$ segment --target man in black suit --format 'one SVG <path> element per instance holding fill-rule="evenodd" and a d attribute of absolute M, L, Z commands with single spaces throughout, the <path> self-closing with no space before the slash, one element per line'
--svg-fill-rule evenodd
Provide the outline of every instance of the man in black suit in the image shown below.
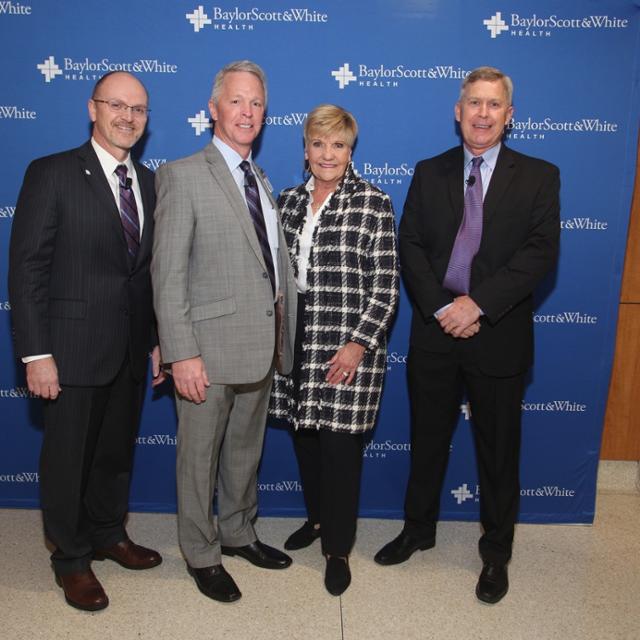
<path fill-rule="evenodd" d="M 159 553 L 132 543 L 125 530 L 130 474 L 149 354 L 152 348 L 154 384 L 161 382 L 160 357 L 154 334 L 149 266 L 153 232 L 154 176 L 149 170 L 132 160 L 129 151 L 143 134 L 147 120 L 148 95 L 142 84 L 129 73 L 113 72 L 98 80 L 87 106 L 93 126 L 92 139 L 80 147 L 33 161 L 27 170 L 17 204 L 10 242 L 9 292 L 15 331 L 16 352 L 25 364 L 28 389 L 43 400 L 44 434 L 40 463 L 40 497 L 46 536 L 56 548 L 51 557 L 56 578 L 69 605 L 86 610 L 104 609 L 109 600 L 91 569 L 91 560 L 109 558 L 130 569 L 146 569 L 161 564 Z"/>
<path fill-rule="evenodd" d="M 504 128 L 513 114 L 511 80 L 496 68 L 480 67 L 465 78 L 455 112 L 464 144 L 418 164 L 409 190 L 399 231 L 400 255 L 404 278 L 414 306 L 408 362 L 408 377 L 412 416 L 411 433 L 411 468 L 405 500 L 405 524 L 402 533 L 379 551 L 374 560 L 383 565 L 402 563 L 416 551 L 434 547 L 440 497 L 453 432 L 464 390 L 470 403 L 480 486 L 480 515 L 483 531 L 478 547 L 484 564 L 475 592 L 481 602 L 496 603 L 508 592 L 507 564 L 511 556 L 514 527 L 518 512 L 521 408 L 526 373 L 533 360 L 533 290 L 556 262 L 559 245 L 559 170 L 552 164 L 520 154 L 501 144 Z"/>

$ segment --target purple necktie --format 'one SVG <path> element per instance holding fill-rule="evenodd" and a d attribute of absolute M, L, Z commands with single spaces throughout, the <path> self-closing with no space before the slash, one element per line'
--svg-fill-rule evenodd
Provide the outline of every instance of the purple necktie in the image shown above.
<path fill-rule="evenodd" d="M 483 161 L 483 157 L 473 157 L 472 162 L 472 168 L 468 179 L 464 199 L 464 215 L 457 233 L 444 281 L 442 285 L 456 295 L 469 294 L 469 287 L 472 261 L 479 249 L 482 233 L 483 203 L 483 191 L 480 166 Z"/>
<path fill-rule="evenodd" d="M 249 162 L 244 160 L 239 165 L 245 175 L 244 187 L 247 204 L 255 229 L 263 255 L 272 287 L 275 295 L 275 277 L 274 266 L 261 204 L 258 187 L 257 183 Z"/>
<path fill-rule="evenodd" d="M 127 167 L 121 164 L 116 167 L 115 172 L 119 180 L 120 208 L 120 215 L 129 254 L 135 260 L 140 244 L 140 233 L 139 216 L 135 199 L 135 196 L 131 187 L 131 179 L 127 179 Z"/>

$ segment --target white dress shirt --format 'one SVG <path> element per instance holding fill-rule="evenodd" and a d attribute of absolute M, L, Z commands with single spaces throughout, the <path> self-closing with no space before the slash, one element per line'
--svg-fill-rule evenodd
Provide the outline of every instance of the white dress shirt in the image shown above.
<path fill-rule="evenodd" d="M 304 294 L 307 290 L 307 274 L 311 250 L 313 243 L 313 235 L 321 214 L 333 193 L 328 194 L 323 203 L 314 214 L 312 209 L 313 193 L 315 186 L 314 178 L 312 175 L 305 186 L 309 194 L 309 199 L 307 207 L 305 223 L 301 231 L 299 241 L 299 251 L 297 260 L 298 272 L 296 283 L 298 292 Z"/>
<path fill-rule="evenodd" d="M 118 160 L 105 150 L 92 137 L 91 142 L 92 146 L 95 151 L 101 166 L 107 179 L 115 200 L 118 210 L 120 210 L 119 178 L 115 172 L 115 169 L 122 164 L 127 167 L 127 177 L 131 179 L 131 188 L 135 197 L 139 218 L 140 235 L 142 235 L 144 223 L 144 210 L 141 192 L 137 176 L 130 154 L 122 161 Z"/>

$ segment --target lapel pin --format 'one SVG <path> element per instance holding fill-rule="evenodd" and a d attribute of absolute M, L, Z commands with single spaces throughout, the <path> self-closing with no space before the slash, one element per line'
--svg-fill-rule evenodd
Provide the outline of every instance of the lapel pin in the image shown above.
<path fill-rule="evenodd" d="M 84 170 L 86 175 L 91 175 L 91 172 L 87 169 Z"/>

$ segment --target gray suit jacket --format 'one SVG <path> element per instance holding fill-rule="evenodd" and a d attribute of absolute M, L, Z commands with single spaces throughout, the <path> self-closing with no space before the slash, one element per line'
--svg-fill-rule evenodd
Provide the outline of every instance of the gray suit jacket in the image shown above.
<path fill-rule="evenodd" d="M 275 317 L 273 295 L 261 250 L 247 206 L 222 156 L 213 144 L 208 144 L 205 149 L 191 156 L 161 166 L 156 173 L 157 206 L 155 212 L 156 222 L 151 270 L 156 314 L 163 361 L 172 362 L 200 355 L 203 359 L 210 382 L 217 384 L 246 384 L 262 380 L 268 373 L 273 361 L 275 344 Z M 278 263 L 280 289 L 285 299 L 283 372 L 288 374 L 292 365 L 293 342 L 295 333 L 296 290 L 283 233 L 280 227 Z"/>

